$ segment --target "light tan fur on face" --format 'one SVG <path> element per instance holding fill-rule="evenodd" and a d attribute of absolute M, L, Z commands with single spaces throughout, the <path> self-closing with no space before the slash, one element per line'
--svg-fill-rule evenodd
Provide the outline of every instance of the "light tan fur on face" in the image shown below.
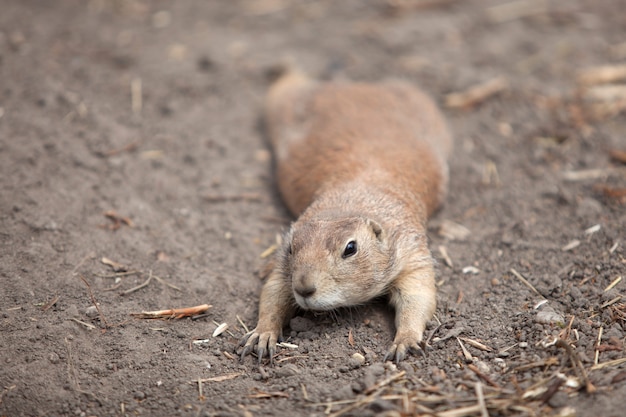
<path fill-rule="evenodd" d="M 445 194 L 448 178 L 447 158 L 453 144 L 440 111 L 425 94 L 407 84 L 318 83 L 297 72 L 291 72 L 284 76 L 269 91 L 266 106 L 266 121 L 275 155 L 279 188 L 286 205 L 298 219 L 292 226 L 276 256 L 274 268 L 262 290 L 257 327 L 242 340 L 242 358 L 256 345 L 260 359 L 266 351 L 272 356 L 283 326 L 298 306 L 305 309 L 324 310 L 361 304 L 386 293 L 396 311 L 396 336 L 386 356 L 401 361 L 410 349 L 418 350 L 426 323 L 435 312 L 434 263 L 426 244 L 425 225 L 428 217 L 440 204 Z M 356 242 L 357 251 L 351 256 L 344 256 L 349 241 Z"/>
<path fill-rule="evenodd" d="M 383 236 L 377 234 L 369 220 L 361 217 L 343 217 L 337 220 L 322 219 L 296 223 L 293 228 L 291 241 L 292 253 L 289 258 L 292 286 L 296 301 L 301 308 L 316 310 L 330 310 L 335 308 L 362 304 L 383 293 L 388 284 L 385 265 L 390 256 L 387 243 Z M 342 255 L 346 246 L 351 240 L 358 243 L 356 255 L 343 259 Z M 306 299 L 298 295 L 298 289 L 315 286 L 316 292 Z M 353 279 L 357 274 L 361 278 L 357 280 Z"/>

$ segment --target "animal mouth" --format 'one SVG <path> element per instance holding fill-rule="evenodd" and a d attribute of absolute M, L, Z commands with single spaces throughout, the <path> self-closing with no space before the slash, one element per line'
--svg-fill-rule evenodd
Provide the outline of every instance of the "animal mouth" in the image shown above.
<path fill-rule="evenodd" d="M 305 310 L 318 311 L 328 311 L 333 310 L 340 306 L 330 302 L 325 302 L 319 299 L 314 299 L 310 297 L 306 298 L 301 296 L 298 294 L 294 294 L 296 302 L 298 306 Z"/>
<path fill-rule="evenodd" d="M 306 310 L 311 310 L 311 308 L 308 304 L 308 303 L 307 299 L 297 294 L 295 294 L 295 299 L 297 304 L 302 308 Z"/>

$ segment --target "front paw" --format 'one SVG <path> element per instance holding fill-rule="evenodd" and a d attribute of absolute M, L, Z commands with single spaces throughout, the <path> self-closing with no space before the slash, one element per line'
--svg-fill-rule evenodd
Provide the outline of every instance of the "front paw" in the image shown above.
<path fill-rule="evenodd" d="M 276 344 L 282 337 L 279 330 L 272 329 L 268 330 L 261 329 L 258 327 L 243 336 L 239 343 L 239 347 L 243 347 L 241 354 L 241 361 L 250 353 L 254 350 L 257 353 L 259 364 L 267 352 L 271 365 L 273 362 L 273 358 L 276 351 Z"/>
<path fill-rule="evenodd" d="M 389 361 L 394 361 L 398 363 L 405 359 L 408 353 L 411 352 L 415 354 L 419 353 L 424 354 L 424 349 L 423 344 L 421 341 L 421 335 L 411 332 L 403 334 L 397 334 L 393 343 L 388 350 L 383 360 L 384 362 Z"/>

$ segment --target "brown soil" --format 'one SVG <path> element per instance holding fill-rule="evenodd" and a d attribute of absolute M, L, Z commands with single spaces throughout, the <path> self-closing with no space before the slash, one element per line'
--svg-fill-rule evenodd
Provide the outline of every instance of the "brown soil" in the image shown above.
<path fill-rule="evenodd" d="M 621 416 L 626 392 L 626 365 L 608 362 L 624 357 L 626 279 L 607 289 L 620 276 L 626 278 L 626 174 L 623 162 L 609 156 L 611 150 L 626 150 L 624 97 L 599 111 L 590 105 L 577 77 L 581 69 L 626 61 L 626 6 L 623 1 L 525 1 L 521 13 L 503 17 L 502 1 L 298 1 L 280 0 L 228 1 L 19 0 L 2 2 L 0 17 L 0 416 L 133 416 L 328 415 L 406 415 L 462 409 L 456 416 L 480 415 L 479 390 L 490 415 Z M 253 357 L 241 362 L 231 354 L 244 329 L 238 319 L 253 327 L 257 313 L 261 256 L 290 221 L 275 191 L 269 152 L 259 122 L 259 105 L 277 64 L 293 61 L 316 76 L 374 80 L 399 76 L 419 84 L 444 105 L 446 95 L 503 76 L 509 88 L 464 110 L 444 108 L 458 144 L 451 162 L 451 191 L 445 206 L 430 223 L 431 247 L 439 262 L 439 306 L 426 334 L 431 338 L 426 357 L 413 356 L 399 366 L 380 363 L 393 334 L 392 313 L 382 302 L 329 315 L 303 314 L 285 332 L 296 349 L 281 348 L 274 365 L 258 368 Z M 203 304 L 213 305 L 204 318 L 164 321 L 135 319 L 130 313 Z M 114 278 L 104 256 L 142 273 Z M 442 236 L 451 221 L 467 227 L 469 235 Z M 104 216 L 110 209 L 132 221 L 131 226 Z M 144 282 L 152 274 L 150 284 L 127 295 L 120 294 Z M 225 321 L 228 332 L 212 338 L 213 330 Z M 485 344 L 490 351 L 478 349 L 472 340 Z M 361 352 L 365 363 L 351 356 Z"/>

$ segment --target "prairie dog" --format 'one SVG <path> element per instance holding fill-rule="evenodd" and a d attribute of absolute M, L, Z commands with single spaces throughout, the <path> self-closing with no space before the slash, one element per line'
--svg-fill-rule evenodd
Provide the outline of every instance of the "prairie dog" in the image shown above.
<path fill-rule="evenodd" d="M 403 360 L 409 350 L 418 350 L 426 324 L 435 312 L 436 300 L 434 261 L 427 246 L 426 219 L 441 203 L 446 191 L 448 179 L 447 158 L 452 148 L 452 141 L 442 114 L 428 96 L 409 84 L 398 82 L 375 84 L 341 82 L 323 83 L 311 79 L 302 73 L 292 69 L 270 87 L 265 104 L 265 118 L 275 158 L 279 190 L 286 205 L 297 219 L 286 234 L 274 260 L 274 264 L 261 293 L 257 327 L 241 339 L 242 359 L 255 348 L 260 361 L 266 353 L 272 358 L 283 327 L 297 309 L 326 310 L 362 304 L 385 293 L 395 310 L 396 335 L 384 359 Z"/>

